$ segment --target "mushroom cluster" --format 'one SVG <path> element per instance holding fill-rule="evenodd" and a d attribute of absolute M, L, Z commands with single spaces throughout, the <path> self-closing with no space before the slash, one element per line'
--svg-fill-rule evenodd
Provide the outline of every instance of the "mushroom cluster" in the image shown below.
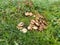
<path fill-rule="evenodd" d="M 20 22 L 17 26 L 17 27 L 21 32 L 26 33 L 27 31 L 28 30 L 24 27 L 24 23 L 22 22 Z"/>
<path fill-rule="evenodd" d="M 29 27 L 28 25 L 28 30 L 34 30 L 32 29 L 42 31 L 44 29 L 45 29 L 47 24 L 44 17 L 38 14 L 37 17 L 36 15 L 34 20 L 33 18 L 30 22 Z"/>
<path fill-rule="evenodd" d="M 34 19 L 31 19 L 30 24 L 26 27 L 25 27 L 23 22 L 20 22 L 17 26 L 17 27 L 21 32 L 26 33 L 28 29 L 29 30 L 37 30 L 41 31 L 45 29 L 47 24 L 47 23 L 44 17 L 38 13 L 39 14 L 34 14 L 30 12 L 26 12 L 25 15 L 26 16 L 34 16 Z"/>

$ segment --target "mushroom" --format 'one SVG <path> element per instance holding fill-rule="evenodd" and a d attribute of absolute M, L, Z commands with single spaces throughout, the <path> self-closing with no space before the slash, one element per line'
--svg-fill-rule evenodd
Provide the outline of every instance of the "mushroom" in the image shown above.
<path fill-rule="evenodd" d="M 18 29 L 22 29 L 24 25 L 23 21 L 22 23 L 21 21 L 17 26 Z"/>
<path fill-rule="evenodd" d="M 39 26 L 39 23 L 37 22 L 34 23 L 36 24 L 34 25 Z"/>
<path fill-rule="evenodd" d="M 22 28 L 24 29 L 20 30 L 21 32 L 26 33 L 27 31 L 27 29 L 26 28 Z"/>
<path fill-rule="evenodd" d="M 34 15 L 30 12 L 26 12 L 25 15 L 27 16 L 31 16 Z"/>
<path fill-rule="evenodd" d="M 20 26 L 24 26 L 24 24 L 25 23 L 21 22 L 17 25 L 20 27 Z"/>
<path fill-rule="evenodd" d="M 34 25 L 30 24 L 27 28 L 28 30 L 32 30 L 32 26 Z"/>
<path fill-rule="evenodd" d="M 32 19 L 30 23 L 30 24 L 34 24 L 35 22 L 36 21 Z"/>
<path fill-rule="evenodd" d="M 39 29 L 41 32 L 44 28 L 45 30 L 45 26 L 42 22 L 39 27 Z"/>
<path fill-rule="evenodd" d="M 31 21 L 31 24 L 34 24 L 36 22 L 33 18 Z"/>
<path fill-rule="evenodd" d="M 33 15 L 30 11 L 29 15 L 32 16 Z"/>

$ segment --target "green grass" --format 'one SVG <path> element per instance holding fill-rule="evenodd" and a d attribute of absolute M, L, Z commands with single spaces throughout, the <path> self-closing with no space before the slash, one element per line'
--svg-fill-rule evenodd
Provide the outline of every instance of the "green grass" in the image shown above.
<path fill-rule="evenodd" d="M 57 20 L 60 19 L 60 1 L 54 1 L 50 0 L 52 1 L 48 0 L 32 0 L 33 2 L 33 6 L 31 7 L 27 6 L 21 2 L 23 2 L 24 1 L 20 1 L 21 3 L 22 4 L 17 4 L 18 0 L 11 0 L 13 1 L 7 0 L 0 0 L 0 45 L 18 45 L 16 44 L 21 45 L 60 45 L 60 23 L 57 23 Z M 26 24 L 27 27 L 29 23 L 29 21 L 30 21 L 32 17 L 28 17 L 24 16 L 24 13 L 27 11 L 31 11 L 32 12 L 36 10 L 37 11 L 45 17 L 48 23 L 47 30 L 46 28 L 43 32 L 33 31 L 29 31 L 25 34 L 24 34 L 17 29 L 16 27 L 19 22 L 22 21 Z M 21 8 L 20 10 L 18 9 Z"/>

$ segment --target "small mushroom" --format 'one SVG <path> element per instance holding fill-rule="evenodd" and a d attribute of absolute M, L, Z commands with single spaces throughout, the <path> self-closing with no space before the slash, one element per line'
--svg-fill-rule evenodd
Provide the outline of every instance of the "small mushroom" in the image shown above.
<path fill-rule="evenodd" d="M 40 24 L 39 29 L 41 32 L 44 28 L 45 30 L 45 25 L 42 23 L 43 24 Z"/>
<path fill-rule="evenodd" d="M 29 23 L 33 25 L 35 21 L 34 20 L 30 20 L 32 21 Z"/>
<path fill-rule="evenodd" d="M 31 21 L 31 24 L 34 24 L 35 22 L 35 20 L 33 18 Z"/>
<path fill-rule="evenodd" d="M 25 15 L 28 16 L 29 16 L 29 12 L 26 12 Z"/>
<path fill-rule="evenodd" d="M 34 15 L 30 12 L 26 12 L 25 15 L 27 16 L 31 16 Z"/>
<path fill-rule="evenodd" d="M 30 11 L 29 15 L 32 16 L 33 15 Z"/>
<path fill-rule="evenodd" d="M 21 21 L 17 26 L 18 29 L 22 29 L 24 25 L 23 21 L 22 23 Z"/>
<path fill-rule="evenodd" d="M 32 27 L 28 26 L 28 30 L 32 30 Z"/>
<path fill-rule="evenodd" d="M 20 30 L 21 32 L 26 33 L 27 31 L 27 29 L 26 28 L 22 28 L 24 29 Z"/>
<path fill-rule="evenodd" d="M 27 30 L 32 30 L 32 25 L 31 24 L 27 27 L 29 29 Z"/>

